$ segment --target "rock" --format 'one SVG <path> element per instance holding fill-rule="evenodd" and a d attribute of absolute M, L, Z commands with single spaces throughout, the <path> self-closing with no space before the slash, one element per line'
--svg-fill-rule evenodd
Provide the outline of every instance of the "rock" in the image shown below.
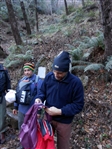
<path fill-rule="evenodd" d="M 10 119 L 10 125 L 11 125 L 13 129 L 18 129 L 18 116 L 13 114 L 11 109 L 9 108 L 7 108 L 7 114 Z"/>

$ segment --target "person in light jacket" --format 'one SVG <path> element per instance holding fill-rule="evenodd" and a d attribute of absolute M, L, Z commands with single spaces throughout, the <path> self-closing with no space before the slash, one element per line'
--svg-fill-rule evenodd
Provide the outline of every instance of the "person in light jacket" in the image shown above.
<path fill-rule="evenodd" d="M 16 98 L 17 98 L 15 103 L 14 104 L 13 114 L 18 114 L 18 126 L 20 132 L 21 130 L 21 125 L 23 124 L 25 115 L 27 112 L 35 102 L 35 97 L 37 96 L 38 92 L 39 89 L 43 81 L 43 80 L 39 78 L 35 73 L 34 75 L 34 68 L 35 68 L 33 63 L 28 63 L 30 62 L 26 63 L 25 63 L 23 67 L 24 73 L 24 77 L 21 79 L 20 80 L 18 83 L 18 85 L 16 91 L 17 91 Z M 21 98 L 23 102 L 23 96 L 24 98 L 28 98 L 29 97 L 25 97 L 24 95 L 21 95 L 22 86 L 26 85 L 29 84 L 30 84 L 30 91 L 31 99 L 29 103 L 22 103 L 20 102 Z M 24 148 L 20 145 L 21 146 L 16 149 L 22 149 Z M 25 102 L 28 99 L 24 99 Z"/>
<path fill-rule="evenodd" d="M 49 72 L 46 76 L 43 82 L 38 95 L 35 100 L 36 103 L 40 103 L 46 101 L 45 104 L 47 108 L 45 109 L 48 114 L 52 117 L 51 122 L 52 125 L 54 129 L 57 134 L 57 149 L 69 149 L 69 142 L 71 131 L 71 126 L 74 116 L 82 111 L 84 104 L 84 92 L 82 83 L 78 77 L 74 75 L 69 72 L 70 60 L 69 53 L 65 51 L 62 51 L 59 55 L 55 57 L 53 64 L 53 72 Z"/>

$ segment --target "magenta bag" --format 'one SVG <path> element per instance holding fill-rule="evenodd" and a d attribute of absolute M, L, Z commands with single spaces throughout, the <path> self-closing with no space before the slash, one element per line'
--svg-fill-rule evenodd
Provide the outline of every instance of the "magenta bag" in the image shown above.
<path fill-rule="evenodd" d="M 30 149 L 28 148 L 35 149 L 37 142 L 38 138 L 37 137 L 37 111 L 41 109 L 43 106 L 43 104 L 37 104 L 35 103 L 28 111 L 25 115 L 24 122 L 21 127 L 21 130 L 19 136 L 21 144 L 25 149 Z"/>

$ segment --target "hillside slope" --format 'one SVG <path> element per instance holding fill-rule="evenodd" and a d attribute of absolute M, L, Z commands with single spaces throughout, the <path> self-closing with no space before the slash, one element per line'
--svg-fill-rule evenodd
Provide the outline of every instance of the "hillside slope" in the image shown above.
<path fill-rule="evenodd" d="M 85 88 L 85 105 L 83 110 L 81 113 L 74 117 L 72 134 L 70 140 L 70 149 L 112 149 L 112 128 L 111 130 L 112 122 L 112 84 L 111 80 L 105 79 L 106 75 L 102 73 L 96 72 L 91 72 L 85 73 L 82 71 L 73 71 L 72 73 L 80 77 L 82 74 L 88 76 L 89 80 Z M 67 17 L 65 16 L 59 16 L 55 15 L 51 16 L 47 15 L 47 16 L 41 15 L 39 16 L 40 20 L 40 33 L 33 36 L 29 38 L 27 38 L 27 42 L 29 46 L 31 46 L 33 53 L 33 57 L 32 61 L 39 66 L 46 66 L 47 72 L 52 70 L 52 63 L 54 56 L 58 54 L 62 50 L 68 50 L 68 45 L 74 46 L 78 46 L 75 42 L 81 40 L 84 35 L 90 37 L 95 36 L 97 31 L 102 29 L 100 23 L 99 17 L 97 12 L 93 16 L 92 11 L 90 16 L 80 16 L 75 12 L 74 12 Z M 4 147 L 7 149 L 16 149 L 19 144 L 18 137 L 18 130 L 15 131 L 10 127 L 6 134 L 7 136 L 7 140 L 5 144 L 0 146 L 1 149 Z M 14 42 L 11 32 L 6 32 L 9 28 L 9 26 L 5 26 L 1 24 L 0 28 L 1 28 L 0 32 L 1 34 L 2 42 L 1 46 L 4 48 L 5 52 Z M 11 78 L 12 83 L 12 87 L 15 88 L 17 81 L 22 75 L 21 67 L 24 66 L 22 62 L 18 67 L 14 67 L 8 68 Z M 89 60 L 94 62 L 101 61 L 103 54 L 100 50 L 96 50 L 95 54 L 92 54 Z M 21 21 L 20 24 L 24 24 Z"/>

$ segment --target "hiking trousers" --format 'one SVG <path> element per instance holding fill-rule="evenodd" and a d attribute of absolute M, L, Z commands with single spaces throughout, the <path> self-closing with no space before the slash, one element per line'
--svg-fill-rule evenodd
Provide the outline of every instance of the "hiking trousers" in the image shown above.
<path fill-rule="evenodd" d="M 22 123 L 23 125 L 24 120 L 25 114 L 24 114 L 19 111 L 18 112 L 18 128 L 20 132 L 21 128 Z"/>
<path fill-rule="evenodd" d="M 5 96 L 3 96 L 2 104 L 1 102 L 0 105 L 0 133 L 1 133 L 5 132 L 6 124 L 6 103 Z"/>
<path fill-rule="evenodd" d="M 57 138 L 57 149 L 69 149 L 69 142 L 71 131 L 71 123 L 69 124 L 65 124 L 54 121 L 51 121 L 51 124 L 56 134 Z"/>

